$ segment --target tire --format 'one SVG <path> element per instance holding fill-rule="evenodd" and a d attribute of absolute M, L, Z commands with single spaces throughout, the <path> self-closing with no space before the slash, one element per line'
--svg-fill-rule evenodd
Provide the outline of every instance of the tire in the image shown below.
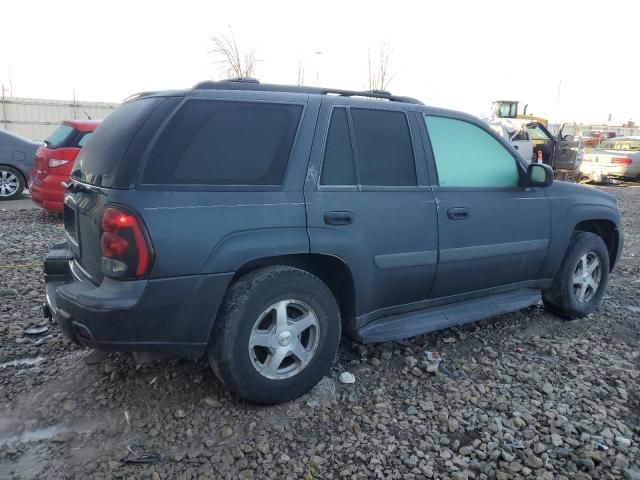
<path fill-rule="evenodd" d="M 21 172 L 12 167 L 6 166 L 0 166 L 0 200 L 11 200 L 20 196 L 25 187 L 25 181 Z"/>
<path fill-rule="evenodd" d="M 608 284 L 609 268 L 609 256 L 607 247 L 602 238 L 595 234 L 587 232 L 574 232 L 571 239 L 561 266 L 553 280 L 550 288 L 543 291 L 543 301 L 546 309 L 555 314 L 570 319 L 582 318 L 596 310 L 600 304 Z M 591 274 L 587 273 L 590 268 L 597 268 Z M 592 281 L 595 277 L 599 277 L 598 283 Z M 585 261 L 588 265 L 587 271 L 584 269 Z M 582 287 L 589 283 L 584 291 Z M 597 257 L 598 266 L 594 263 Z M 583 271 L 586 276 L 582 276 Z M 591 281 L 588 280 L 590 274 Z"/>
<path fill-rule="evenodd" d="M 227 388 L 241 398 L 258 404 L 276 404 L 296 398 L 311 389 L 329 370 L 335 360 L 341 333 L 341 323 L 339 309 L 333 294 L 323 282 L 308 272 L 287 266 L 274 266 L 259 269 L 245 275 L 232 284 L 228 291 L 213 329 L 208 354 L 209 361 L 216 375 Z M 284 350 L 290 351 L 282 358 Z"/>

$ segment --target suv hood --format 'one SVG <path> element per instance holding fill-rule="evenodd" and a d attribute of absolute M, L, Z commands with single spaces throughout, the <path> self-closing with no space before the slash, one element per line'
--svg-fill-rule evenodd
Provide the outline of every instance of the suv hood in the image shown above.
<path fill-rule="evenodd" d="M 608 204 L 615 207 L 618 204 L 616 198 L 612 195 L 597 188 L 570 182 L 558 181 L 556 180 L 548 189 L 548 196 L 563 196 L 579 198 L 586 203 Z"/>

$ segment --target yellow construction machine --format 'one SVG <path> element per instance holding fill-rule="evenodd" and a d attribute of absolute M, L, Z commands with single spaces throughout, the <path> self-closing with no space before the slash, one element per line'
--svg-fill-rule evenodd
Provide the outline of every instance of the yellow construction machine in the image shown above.
<path fill-rule="evenodd" d="M 546 127 L 548 126 L 548 120 L 544 118 L 538 117 L 527 113 L 528 104 L 525 104 L 521 114 L 519 111 L 519 105 L 523 102 L 510 100 L 497 100 L 492 103 L 492 116 L 495 118 L 509 118 L 527 120 L 540 123 Z"/>

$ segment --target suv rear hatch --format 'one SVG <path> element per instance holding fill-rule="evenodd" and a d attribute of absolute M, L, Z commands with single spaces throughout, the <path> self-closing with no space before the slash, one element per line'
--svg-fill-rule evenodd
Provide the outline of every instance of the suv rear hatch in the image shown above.
<path fill-rule="evenodd" d="M 62 124 L 51 134 L 47 138 L 42 146 L 38 148 L 35 157 L 35 172 L 34 177 L 35 181 L 42 180 L 48 175 L 50 168 L 59 169 L 75 159 L 78 149 L 76 138 L 78 137 L 79 131 L 66 124 Z M 50 166 L 50 161 L 53 162 Z"/>
<path fill-rule="evenodd" d="M 162 122 L 181 100 L 176 97 L 144 97 L 123 104 L 108 116 L 94 133 L 91 141 L 81 150 L 72 169 L 71 176 L 72 183 L 64 201 L 64 222 L 69 245 L 77 267 L 94 284 L 100 284 L 104 276 L 103 267 L 103 246 L 100 242 L 104 232 L 103 221 L 105 210 L 117 195 L 118 191 L 134 189 L 141 160 L 148 145 Z M 119 210 L 128 218 L 137 219 L 135 213 L 124 207 Z M 126 235 L 134 235 L 132 230 Z M 117 249 L 118 245 L 111 245 Z"/>

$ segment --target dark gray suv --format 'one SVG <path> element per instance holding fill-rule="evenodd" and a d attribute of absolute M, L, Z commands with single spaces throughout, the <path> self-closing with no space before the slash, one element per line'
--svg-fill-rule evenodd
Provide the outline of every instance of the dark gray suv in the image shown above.
<path fill-rule="evenodd" d="M 513 148 L 495 135 L 482 121 L 462 113 L 428 107 L 418 101 L 381 92 L 364 92 L 261 84 L 246 80 L 202 83 L 192 89 L 141 94 L 124 103 L 106 119 L 77 159 L 65 200 L 64 222 L 68 241 L 53 248 L 45 260 L 46 310 L 78 344 L 106 351 L 168 351 L 198 358 L 206 353 L 218 378 L 240 397 L 260 403 L 275 403 L 296 397 L 315 385 L 333 363 L 342 332 L 365 343 L 399 339 L 527 307 L 543 299 L 547 308 L 566 318 L 580 318 L 597 309 L 623 242 L 615 199 L 599 190 L 553 180 L 553 170 L 542 164 L 525 165 Z"/>

